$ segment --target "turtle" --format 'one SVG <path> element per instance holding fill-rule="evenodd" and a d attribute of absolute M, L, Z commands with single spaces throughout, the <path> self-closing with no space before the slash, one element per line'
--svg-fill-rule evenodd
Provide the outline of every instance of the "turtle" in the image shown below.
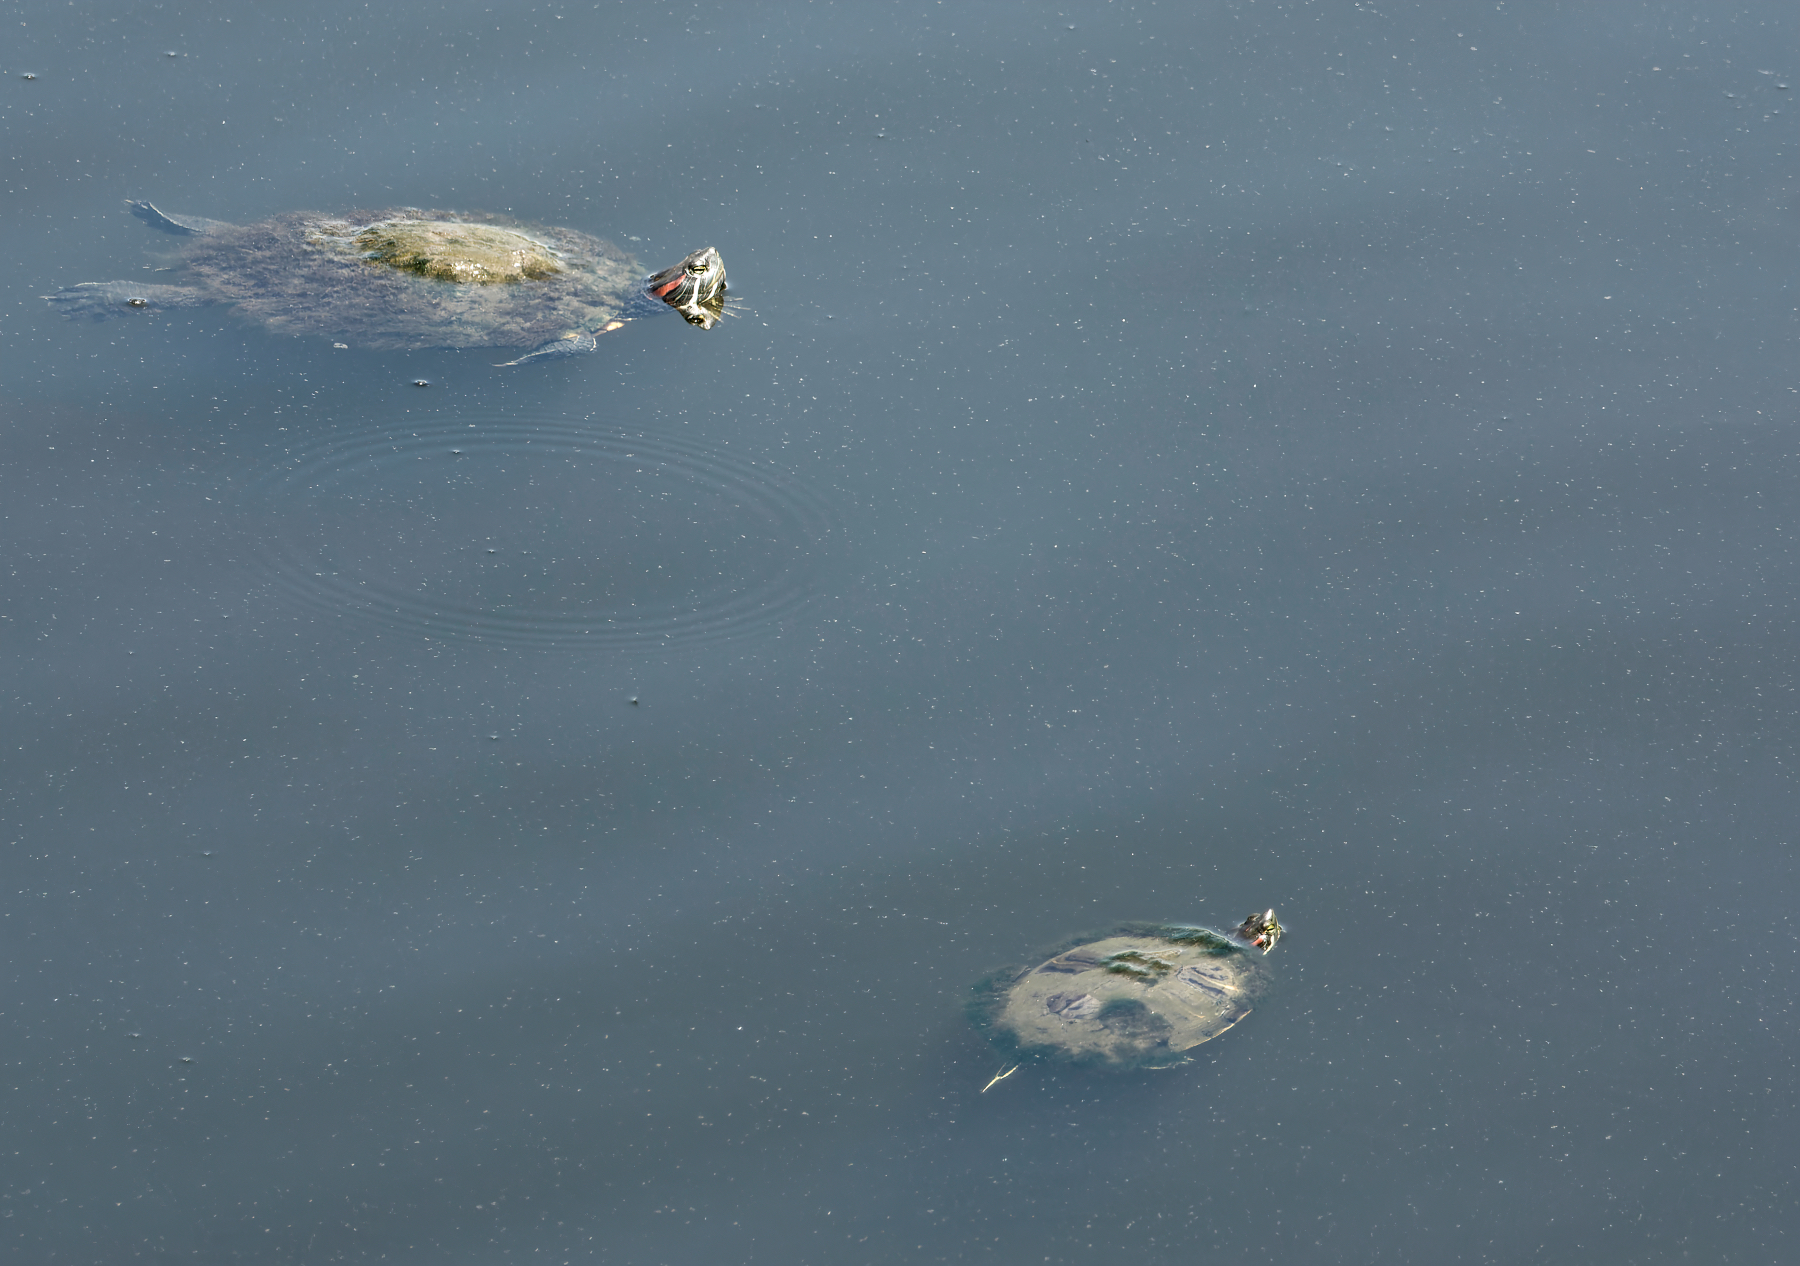
<path fill-rule="evenodd" d="M 726 271 L 718 251 L 707 246 L 648 278 L 622 249 L 580 230 L 532 225 L 504 216 L 402 207 L 328 215 L 305 212 L 283 214 L 242 226 L 199 217 L 166 214 L 148 201 L 127 200 L 132 215 L 181 240 L 168 267 L 184 271 L 183 285 L 117 281 L 81 283 L 42 297 L 74 319 L 225 303 L 274 331 L 325 336 L 372 349 L 511 347 L 531 349 L 504 365 L 514 365 L 594 351 L 598 336 L 619 328 L 626 320 L 668 307 L 701 329 L 711 329 L 728 310 Z"/>
<path fill-rule="evenodd" d="M 1264 957 L 1280 939 L 1283 931 L 1272 910 L 1252 914 L 1229 933 L 1187 924 L 1126 923 L 1062 950 L 1034 967 L 1002 969 L 976 984 L 970 1010 L 972 1020 L 1007 1057 L 1011 1065 L 987 1084 L 1004 1079 L 1025 1060 L 1050 1060 L 1113 1069 L 1163 1067 L 1186 1062 L 1190 1049 L 1222 1034 L 1242 1019 L 1273 981 Z"/>

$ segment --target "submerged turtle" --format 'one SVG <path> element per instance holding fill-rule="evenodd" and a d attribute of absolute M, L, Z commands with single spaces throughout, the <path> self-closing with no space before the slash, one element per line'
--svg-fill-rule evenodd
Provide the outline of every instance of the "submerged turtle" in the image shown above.
<path fill-rule="evenodd" d="M 1263 958 L 1283 934 L 1272 910 L 1250 916 L 1229 934 L 1188 925 L 1128 924 L 1099 939 L 1085 941 L 1032 968 L 1001 970 L 978 984 L 970 1015 L 1013 1065 L 993 1080 L 1007 1077 L 1020 1060 L 1044 1059 L 1115 1068 L 1158 1067 L 1184 1062 L 1189 1049 L 1222 1034 L 1250 1012 L 1252 1004 L 1268 987 L 1273 977 Z"/>
<path fill-rule="evenodd" d="M 506 365 L 593 351 L 598 335 L 617 329 L 627 320 L 668 306 L 702 329 L 711 329 L 727 310 L 726 272 L 717 250 L 704 248 L 646 279 L 633 258 L 608 242 L 576 230 L 525 225 L 502 217 L 400 208 L 332 216 L 293 212 L 245 226 L 164 213 L 148 202 L 132 201 L 132 214 L 183 240 L 172 267 L 184 267 L 189 285 L 156 285 L 131 281 L 85 282 L 44 297 L 70 315 L 98 317 L 224 302 L 275 331 L 330 336 L 369 348 L 520 347 L 533 349 Z"/>

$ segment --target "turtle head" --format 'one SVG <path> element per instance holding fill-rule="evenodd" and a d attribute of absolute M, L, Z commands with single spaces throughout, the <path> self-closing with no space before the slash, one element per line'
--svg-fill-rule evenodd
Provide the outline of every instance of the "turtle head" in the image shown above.
<path fill-rule="evenodd" d="M 688 323 L 709 330 L 724 315 L 727 298 L 726 270 L 715 248 L 708 247 L 694 252 L 675 265 L 650 277 L 645 284 L 647 295 L 664 303 L 678 311 Z"/>
<path fill-rule="evenodd" d="M 1283 930 L 1271 909 L 1263 913 L 1254 913 L 1247 917 L 1237 930 L 1237 935 L 1252 946 L 1262 949 L 1265 954 L 1272 949 L 1281 937 Z"/>

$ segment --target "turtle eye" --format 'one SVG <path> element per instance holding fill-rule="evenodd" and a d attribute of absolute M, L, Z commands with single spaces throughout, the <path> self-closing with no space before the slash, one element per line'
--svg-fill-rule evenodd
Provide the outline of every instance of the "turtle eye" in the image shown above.
<path fill-rule="evenodd" d="M 692 276 L 702 276 L 710 270 L 710 264 L 705 261 L 695 261 L 690 263 L 686 267 L 686 272 Z"/>

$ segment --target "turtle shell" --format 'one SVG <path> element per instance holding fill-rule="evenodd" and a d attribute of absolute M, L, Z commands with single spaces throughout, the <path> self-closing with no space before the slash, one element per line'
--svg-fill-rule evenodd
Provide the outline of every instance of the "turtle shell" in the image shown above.
<path fill-rule="evenodd" d="M 1114 1068 L 1155 1067 L 1184 1062 L 1190 1049 L 1227 1031 L 1247 1014 L 1273 981 L 1262 949 L 1235 936 L 1193 926 L 1133 924 L 1068 948 L 1034 967 L 997 972 L 977 985 L 972 1017 L 994 1043 L 1015 1060 L 1046 1059 Z"/>
<path fill-rule="evenodd" d="M 533 346 L 575 331 L 596 332 L 623 315 L 642 286 L 643 272 L 631 257 L 603 240 L 572 229 L 522 224 L 499 217 L 391 207 L 336 216 L 291 213 L 241 227 L 217 224 L 185 240 L 178 254 L 207 299 L 234 303 L 240 313 L 283 333 L 327 335 L 372 348 Z"/>

